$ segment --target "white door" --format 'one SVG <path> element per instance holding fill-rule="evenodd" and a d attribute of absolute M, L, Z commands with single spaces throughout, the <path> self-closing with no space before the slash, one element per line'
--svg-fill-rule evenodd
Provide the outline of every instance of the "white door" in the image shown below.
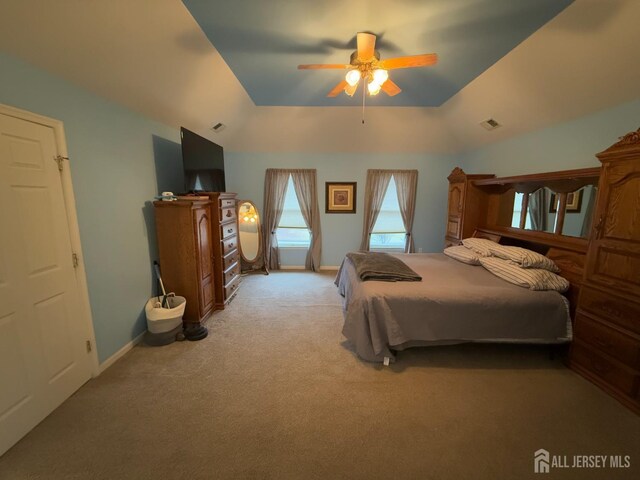
<path fill-rule="evenodd" d="M 74 270 L 69 229 L 60 174 L 56 161 L 57 149 L 53 128 L 0 113 L 0 455 L 6 451 L 88 380 L 91 375 L 91 358 L 86 348 L 87 335 L 79 301 L 79 289 Z"/>

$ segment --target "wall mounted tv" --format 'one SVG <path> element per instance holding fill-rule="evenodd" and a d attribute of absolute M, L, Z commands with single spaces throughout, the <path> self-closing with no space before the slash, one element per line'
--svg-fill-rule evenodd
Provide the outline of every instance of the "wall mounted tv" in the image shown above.
<path fill-rule="evenodd" d="M 185 185 L 186 192 L 199 192 L 203 191 L 212 192 L 222 192 L 226 191 L 225 181 L 223 147 L 220 146 L 190 131 L 181 126 L 181 138 Z"/>

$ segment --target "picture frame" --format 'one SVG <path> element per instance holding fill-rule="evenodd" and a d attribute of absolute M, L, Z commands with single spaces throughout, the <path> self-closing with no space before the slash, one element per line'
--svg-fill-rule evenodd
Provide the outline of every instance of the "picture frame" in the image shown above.
<path fill-rule="evenodd" d="M 567 193 L 566 213 L 580 213 L 582 203 L 583 189 L 579 189 L 579 190 L 572 192 Z M 549 213 L 556 213 L 559 203 L 559 196 L 553 192 L 551 195 L 549 207 Z"/>
<path fill-rule="evenodd" d="M 357 182 L 337 182 L 331 181 L 329 182 L 325 182 L 325 213 L 356 213 L 356 204 Z"/>

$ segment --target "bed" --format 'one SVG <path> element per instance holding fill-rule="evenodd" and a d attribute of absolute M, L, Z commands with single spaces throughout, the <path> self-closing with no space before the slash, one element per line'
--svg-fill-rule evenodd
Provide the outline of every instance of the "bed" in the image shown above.
<path fill-rule="evenodd" d="M 415 346 L 444 345 L 473 342 L 488 342 L 557 344 L 571 341 L 572 333 L 568 300 L 557 291 L 533 291 L 506 282 L 481 267 L 464 264 L 441 254 L 394 254 L 422 277 L 422 282 L 399 282 L 361 281 L 351 261 L 345 257 L 335 282 L 343 299 L 344 326 L 342 332 L 353 346 L 358 356 L 368 361 L 389 363 L 395 359 L 393 352 Z"/>

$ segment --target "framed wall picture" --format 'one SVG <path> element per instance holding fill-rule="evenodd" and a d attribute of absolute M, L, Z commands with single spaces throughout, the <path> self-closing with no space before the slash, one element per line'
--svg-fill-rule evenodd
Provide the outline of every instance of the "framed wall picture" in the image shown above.
<path fill-rule="evenodd" d="M 576 191 L 568 193 L 567 196 L 566 213 L 580 213 L 581 209 L 583 189 L 582 188 Z M 550 200 L 549 213 L 556 213 L 559 203 L 559 197 L 557 194 L 553 193 Z"/>
<path fill-rule="evenodd" d="M 357 182 L 325 182 L 326 188 L 326 197 L 325 195 L 326 204 L 325 213 L 356 213 L 356 192 Z"/>

